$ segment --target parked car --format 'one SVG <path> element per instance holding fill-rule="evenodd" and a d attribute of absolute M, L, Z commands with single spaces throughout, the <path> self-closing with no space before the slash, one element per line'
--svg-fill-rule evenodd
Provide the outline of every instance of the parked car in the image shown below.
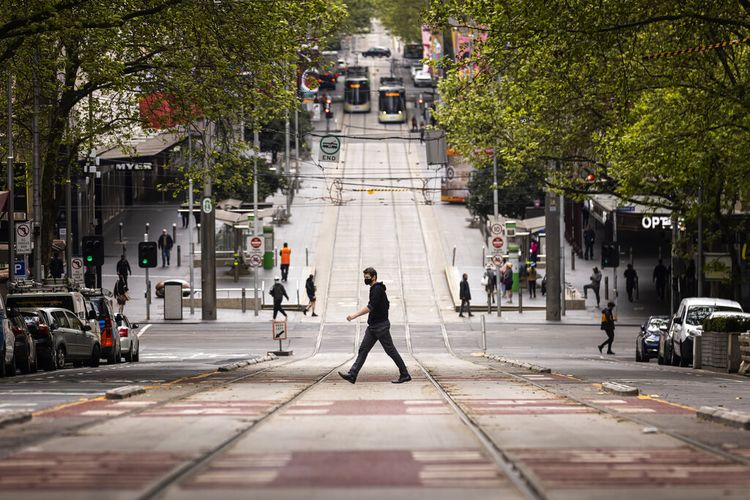
<path fill-rule="evenodd" d="M 415 72 L 413 80 L 416 87 L 433 87 L 433 80 L 432 76 L 429 72 L 422 70 Z"/>
<path fill-rule="evenodd" d="M 60 339 L 55 338 L 57 367 L 60 368 L 70 361 L 76 366 L 82 366 L 86 364 L 92 367 L 99 366 L 101 355 L 100 335 L 94 332 L 88 323 L 83 323 L 77 316 L 67 309 L 57 308 L 41 308 L 40 310 L 48 315 L 51 319 L 50 327 L 55 337 L 60 337 Z"/>
<path fill-rule="evenodd" d="M 49 307 L 66 309 L 72 312 L 82 323 L 87 324 L 91 327 L 91 331 L 99 335 L 100 331 L 99 324 L 95 310 L 89 300 L 84 297 L 79 291 L 60 291 L 36 290 L 32 290 L 16 293 L 9 294 L 6 300 L 8 309 L 35 308 L 47 308 Z"/>
<path fill-rule="evenodd" d="M 96 313 L 96 318 L 98 322 L 100 331 L 101 353 L 103 359 L 106 359 L 109 364 L 121 363 L 122 358 L 122 353 L 123 349 L 121 344 L 120 337 L 117 333 L 116 329 L 114 308 L 112 303 L 112 299 L 108 296 L 109 292 L 105 292 L 101 290 L 93 290 L 84 292 L 84 296 L 90 301 Z"/>
<path fill-rule="evenodd" d="M 650 359 L 658 356 L 660 337 L 666 335 L 670 321 L 669 316 L 651 316 L 640 326 L 640 332 L 636 338 L 636 349 L 635 360 L 638 362 L 649 362 Z"/>
<path fill-rule="evenodd" d="M 336 88 L 337 79 L 338 75 L 334 72 L 325 70 L 318 74 L 319 90 L 335 90 Z"/>
<path fill-rule="evenodd" d="M 682 300 L 675 315 L 672 319 L 667 335 L 660 346 L 659 363 L 677 365 L 685 367 L 692 363 L 693 351 L 693 338 L 702 334 L 702 322 L 711 314 L 718 311 L 743 312 L 741 305 L 737 301 L 702 297 L 693 297 Z"/>
<path fill-rule="evenodd" d="M 346 61 L 342 59 L 338 59 L 337 62 L 337 72 L 338 76 L 344 75 L 346 73 L 347 65 Z"/>
<path fill-rule="evenodd" d="M 117 329 L 122 346 L 123 351 L 123 355 L 126 361 L 131 362 L 139 362 L 139 338 L 135 331 L 140 327 L 137 323 L 131 323 L 124 314 L 116 314 L 115 319 Z"/>
<path fill-rule="evenodd" d="M 5 314 L 4 308 L 0 310 L 0 376 L 14 376 L 16 372 L 15 363 L 15 351 L 14 347 L 15 343 L 15 337 L 11 330 L 10 323 Z"/>
<path fill-rule="evenodd" d="M 37 370 L 37 357 L 34 339 L 30 332 L 22 315 L 16 310 L 12 309 L 8 311 L 8 319 L 11 330 L 15 337 L 14 349 L 16 368 L 23 374 L 35 373 Z"/>
<path fill-rule="evenodd" d="M 365 57 L 390 57 L 391 53 L 390 49 L 382 47 L 372 47 L 361 53 Z"/>
<path fill-rule="evenodd" d="M 38 366 L 49 371 L 56 370 L 58 367 L 55 356 L 57 349 L 56 339 L 59 344 L 59 337 L 56 338 L 50 327 L 52 320 L 47 313 L 38 309 L 25 308 L 18 311 L 26 322 L 26 325 L 34 340 Z"/>
<path fill-rule="evenodd" d="M 410 74 L 413 82 L 417 72 L 422 71 L 425 69 L 425 65 L 424 65 L 420 63 L 418 64 L 412 64 L 410 67 Z"/>
<path fill-rule="evenodd" d="M 155 287 L 155 291 L 156 297 L 160 298 L 164 298 L 164 289 L 166 284 L 180 284 L 182 287 L 182 293 L 183 297 L 190 297 L 190 285 L 188 281 L 177 279 L 169 279 L 164 281 L 158 282 Z"/>

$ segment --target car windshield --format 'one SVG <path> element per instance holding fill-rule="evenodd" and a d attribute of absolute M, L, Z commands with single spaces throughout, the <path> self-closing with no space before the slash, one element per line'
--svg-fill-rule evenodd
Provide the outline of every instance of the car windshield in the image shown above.
<path fill-rule="evenodd" d="M 28 308 L 51 307 L 56 307 L 65 309 L 74 310 L 73 298 L 69 295 L 56 295 L 34 294 L 9 296 L 7 300 L 8 307 L 19 308 L 27 307 Z"/>
<path fill-rule="evenodd" d="M 687 325 L 696 326 L 702 325 L 703 320 L 707 318 L 712 312 L 719 311 L 742 312 L 741 308 L 730 306 L 697 305 L 689 308 L 687 314 L 686 321 Z"/>
<path fill-rule="evenodd" d="M 658 329 L 663 326 L 666 326 L 669 322 L 668 318 L 654 318 L 649 321 L 649 326 L 648 324 L 649 329 Z"/>

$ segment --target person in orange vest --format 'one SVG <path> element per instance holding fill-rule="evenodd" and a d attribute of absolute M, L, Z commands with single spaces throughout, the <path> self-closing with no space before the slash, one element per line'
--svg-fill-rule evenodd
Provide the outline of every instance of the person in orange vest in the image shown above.
<path fill-rule="evenodd" d="M 286 282 L 288 277 L 288 273 L 290 264 L 290 260 L 291 250 L 286 242 L 285 242 L 282 249 L 280 251 L 280 261 L 281 277 L 282 281 Z"/>

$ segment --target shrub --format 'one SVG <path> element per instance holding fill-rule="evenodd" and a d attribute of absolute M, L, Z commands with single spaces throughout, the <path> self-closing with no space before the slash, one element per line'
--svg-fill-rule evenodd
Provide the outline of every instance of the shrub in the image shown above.
<path fill-rule="evenodd" d="M 746 332 L 750 330 L 750 318 L 733 316 L 728 316 L 724 317 L 708 318 L 703 322 L 703 331 L 720 332 Z"/>

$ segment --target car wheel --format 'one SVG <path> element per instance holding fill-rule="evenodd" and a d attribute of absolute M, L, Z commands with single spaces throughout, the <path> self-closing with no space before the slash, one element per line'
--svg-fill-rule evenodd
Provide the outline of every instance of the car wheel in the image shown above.
<path fill-rule="evenodd" d="M 17 360 L 17 367 L 19 371 L 23 374 L 27 374 L 31 372 L 32 366 L 31 355 L 31 351 L 21 360 Z"/>
<path fill-rule="evenodd" d="M 14 353 L 10 362 L 10 363 L 6 364 L 5 367 L 5 376 L 10 377 L 12 377 L 16 375 L 16 366 L 15 351 Z"/>
<path fill-rule="evenodd" d="M 688 367 L 690 363 L 687 357 L 683 355 L 679 360 L 679 366 L 682 367 Z M 682 343 L 680 345 L 681 349 L 681 353 L 683 352 Z"/>
<path fill-rule="evenodd" d="M 640 362 L 642 361 L 642 357 L 639 351 L 638 347 L 636 347 L 635 360 L 636 362 Z"/>
<path fill-rule="evenodd" d="M 56 348 L 55 354 L 54 363 L 57 369 L 63 369 L 65 365 L 66 361 L 66 351 L 64 346 L 61 345 Z"/>
<path fill-rule="evenodd" d="M 101 351 L 100 347 L 97 345 L 95 345 L 92 350 L 91 358 L 90 358 L 89 362 L 89 366 L 94 367 L 98 367 L 100 363 Z"/>
<path fill-rule="evenodd" d="M 122 346 L 118 347 L 117 352 L 115 359 L 115 363 L 117 364 L 122 363 L 122 352 L 121 347 Z"/>
<path fill-rule="evenodd" d="M 676 355 L 675 345 L 674 344 L 674 339 L 672 342 L 670 364 L 673 366 L 679 366 L 680 364 L 680 356 Z"/>
<path fill-rule="evenodd" d="M 128 350 L 123 356 L 126 362 L 132 362 L 133 360 L 133 349 L 132 340 L 130 346 Z"/>
<path fill-rule="evenodd" d="M 5 351 L 0 351 L 0 378 L 5 377 L 6 368 L 5 361 Z"/>
<path fill-rule="evenodd" d="M 57 367 L 55 361 L 55 353 L 52 347 L 46 348 L 42 363 L 43 369 L 46 371 L 54 371 Z"/>
<path fill-rule="evenodd" d="M 36 373 L 38 370 L 38 353 L 36 349 L 36 345 L 32 343 L 33 349 L 33 355 L 31 356 L 30 363 L 30 373 Z"/>
<path fill-rule="evenodd" d="M 134 353 L 133 352 L 132 361 L 135 362 L 139 362 L 139 344 L 138 344 Z"/>
<path fill-rule="evenodd" d="M 107 364 L 115 364 L 117 361 L 117 354 L 114 347 L 113 346 L 111 354 L 107 357 Z"/>

